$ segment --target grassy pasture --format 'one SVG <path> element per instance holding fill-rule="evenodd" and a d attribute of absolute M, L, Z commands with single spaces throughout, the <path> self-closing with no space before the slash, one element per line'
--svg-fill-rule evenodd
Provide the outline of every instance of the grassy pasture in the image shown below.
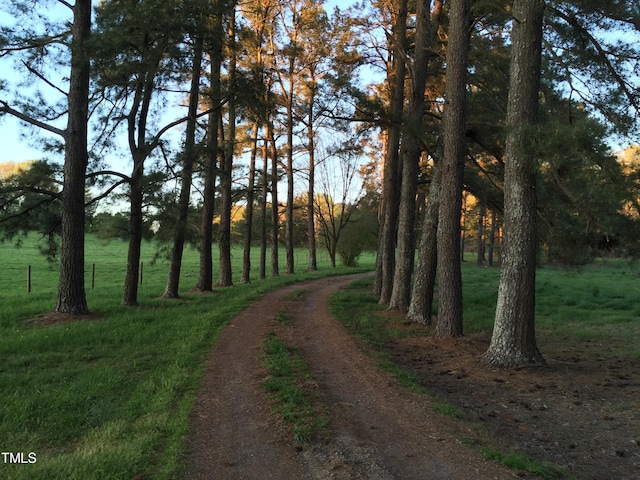
<path fill-rule="evenodd" d="M 587 341 L 595 340 L 615 347 L 618 354 L 630 360 L 640 360 L 640 271 L 635 265 L 619 259 L 597 260 L 579 270 L 546 267 L 538 270 L 536 285 L 536 329 L 541 349 L 549 341 L 558 341 L 563 337 Z M 345 319 L 352 326 L 354 333 L 360 333 L 366 341 L 374 346 L 382 344 L 388 335 L 408 335 L 421 334 L 421 328 L 407 330 L 398 317 L 386 317 L 374 313 L 382 308 L 368 291 L 364 292 L 338 292 L 333 298 L 336 311 L 343 310 Z M 495 268 L 478 267 L 470 262 L 463 264 L 464 333 L 491 333 L 495 314 L 500 271 Z M 437 315 L 437 294 L 432 313 Z M 354 285 L 364 284 L 368 285 L 372 280 L 366 279 Z M 359 310 L 366 312 L 356 318 L 353 313 Z M 400 322 L 399 328 L 394 327 L 393 322 Z"/>
<path fill-rule="evenodd" d="M 211 294 L 192 294 L 187 292 L 197 281 L 198 255 L 195 250 L 186 250 L 181 281 L 182 300 L 161 300 L 169 267 L 165 260 L 152 265 L 154 246 L 149 243 L 143 245 L 144 276 L 139 295 L 140 306 L 133 308 L 120 306 L 126 261 L 126 244 L 117 240 L 106 244 L 88 236 L 86 249 L 88 302 L 94 318 L 52 326 L 40 324 L 36 316 L 51 311 L 55 304 L 58 268 L 39 256 L 34 239 L 29 239 L 20 250 L 7 243 L 0 245 L 0 262 L 3 274 L 0 278 L 0 452 L 23 453 L 24 462 L 35 457 L 35 463 L 9 464 L 0 459 L 0 479 L 130 479 L 145 472 L 153 478 L 178 478 L 189 414 L 204 358 L 224 325 L 251 301 L 267 291 L 287 283 L 337 273 L 353 273 L 354 269 L 329 269 L 328 259 L 320 255 L 318 273 L 304 273 L 306 257 L 303 251 L 297 252 L 298 273 L 218 290 Z M 234 279 L 238 281 L 242 251 L 233 251 Z M 32 265 L 32 293 L 27 293 L 27 265 Z M 95 289 L 91 289 L 91 266 L 96 263 Z"/>

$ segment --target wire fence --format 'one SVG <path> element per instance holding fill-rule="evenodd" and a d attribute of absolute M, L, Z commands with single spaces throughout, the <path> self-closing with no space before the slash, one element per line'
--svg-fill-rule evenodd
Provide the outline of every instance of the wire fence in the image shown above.
<path fill-rule="evenodd" d="M 32 265 L 29 264 L 27 267 L 27 292 L 31 293 L 33 289 L 32 286 Z M 91 289 L 94 290 L 96 283 L 96 263 L 92 263 L 91 268 Z M 139 285 L 143 285 L 144 262 L 140 262 L 139 275 Z"/>

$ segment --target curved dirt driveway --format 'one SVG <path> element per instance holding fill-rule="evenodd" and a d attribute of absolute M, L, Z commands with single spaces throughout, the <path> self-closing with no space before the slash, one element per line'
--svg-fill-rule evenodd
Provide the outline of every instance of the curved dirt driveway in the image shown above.
<path fill-rule="evenodd" d="M 352 275 L 318 280 L 292 285 L 266 295 L 254 303 L 234 319 L 220 336 L 206 365 L 203 382 L 197 395 L 187 439 L 190 453 L 184 479 L 224 480 L 287 479 L 420 479 L 501 479 L 522 478 L 493 462 L 482 460 L 478 452 L 461 444 L 455 437 L 460 434 L 450 420 L 434 413 L 426 396 L 415 394 L 399 387 L 388 373 L 378 370 L 373 359 L 363 354 L 356 340 L 347 333 L 341 323 L 327 313 L 327 299 L 331 293 L 363 275 Z M 330 440 L 298 446 L 280 420 L 272 414 L 262 384 L 265 374 L 260 363 L 261 345 L 272 320 L 282 308 L 286 311 L 291 324 L 284 330 L 287 343 L 298 348 L 318 385 L 320 399 L 328 409 Z M 306 292 L 297 299 L 291 299 L 291 293 L 302 289 Z"/>

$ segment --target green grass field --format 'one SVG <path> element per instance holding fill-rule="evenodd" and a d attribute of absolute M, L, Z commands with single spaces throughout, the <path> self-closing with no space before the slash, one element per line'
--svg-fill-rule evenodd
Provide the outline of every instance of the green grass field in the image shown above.
<path fill-rule="evenodd" d="M 536 332 L 543 348 L 546 340 L 565 336 L 577 340 L 598 340 L 615 346 L 617 354 L 630 360 L 640 360 L 640 271 L 636 265 L 620 259 L 599 260 L 579 270 L 569 270 L 549 267 L 538 269 L 536 281 Z M 337 293 L 333 297 L 336 313 L 343 311 L 344 320 L 351 329 L 374 347 L 381 345 L 397 330 L 403 334 L 417 334 L 414 330 L 421 331 L 419 327 L 408 332 L 404 324 L 398 330 L 393 327 L 394 322 L 404 322 L 398 317 L 377 316 L 376 311 L 382 308 L 369 292 L 370 278 L 353 285 L 355 290 Z M 500 271 L 496 268 L 483 268 L 469 262 L 462 266 L 463 279 L 464 333 L 491 333 L 495 314 Z M 437 315 L 437 295 L 432 312 Z M 356 310 L 363 312 L 359 317 L 353 316 Z M 368 286 L 363 291 L 362 284 Z"/>
<path fill-rule="evenodd" d="M 267 291 L 295 281 L 334 274 L 353 273 L 354 269 L 330 269 L 327 257 L 319 254 L 319 272 L 305 273 L 306 257 L 303 251 L 297 253 L 298 273 L 217 290 L 211 294 L 189 294 L 197 279 L 198 255 L 194 250 L 186 250 L 181 281 L 181 300 L 162 300 L 168 269 L 167 261 L 153 264 L 154 246 L 149 243 L 143 245 L 144 276 L 139 295 L 140 307 L 121 307 L 127 247 L 123 242 L 102 243 L 88 236 L 86 252 L 87 272 L 86 279 L 88 303 L 95 319 L 54 326 L 41 326 L 34 317 L 52 310 L 56 299 L 58 269 L 38 254 L 34 239 L 29 239 L 21 250 L 7 244 L 0 245 L 0 258 L 3 273 L 0 283 L 0 452 L 21 453 L 24 464 L 6 464 L 0 457 L 0 479 L 102 479 L 130 479 L 142 473 L 153 474 L 151 478 L 178 478 L 189 414 L 204 360 L 218 334 L 227 322 L 251 301 Z M 242 251 L 234 252 L 234 281 L 239 282 Z M 32 272 L 32 292 L 27 294 L 27 270 L 29 264 Z M 96 265 L 95 288 L 91 289 L 92 263 Z M 369 258 L 363 268 L 372 268 L 373 256 Z"/>

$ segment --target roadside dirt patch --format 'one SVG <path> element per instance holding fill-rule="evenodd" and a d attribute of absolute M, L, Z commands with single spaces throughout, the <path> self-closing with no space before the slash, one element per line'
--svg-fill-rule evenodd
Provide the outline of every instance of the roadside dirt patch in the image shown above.
<path fill-rule="evenodd" d="M 428 391 L 462 409 L 480 442 L 491 441 L 502 452 L 521 452 L 537 462 L 550 462 L 564 469 L 570 477 L 585 480 L 631 480 L 640 477 L 640 365 L 616 358 L 616 346 L 595 341 L 572 340 L 566 337 L 541 338 L 538 342 L 548 366 L 506 370 L 492 368 L 480 363 L 480 357 L 487 350 L 490 338 L 486 335 L 468 335 L 461 339 L 442 341 L 429 336 L 393 340 L 387 345 L 392 359 L 417 375 Z"/>
<path fill-rule="evenodd" d="M 518 478 L 517 474 L 494 462 L 483 460 L 477 450 L 459 442 L 469 425 L 434 413 L 429 398 L 400 388 L 388 373 L 378 370 L 373 359 L 363 353 L 359 344 L 327 310 L 327 299 L 332 292 L 363 275 L 346 277 L 325 279 L 290 286 L 264 296 L 232 321 L 219 338 L 206 365 L 203 383 L 198 393 L 187 438 L 189 449 L 184 479 L 368 479 L 503 479 Z M 301 353 L 317 385 L 318 396 L 327 409 L 330 432 L 322 440 L 302 445 L 296 444 L 290 432 L 272 413 L 262 385 L 265 375 L 260 363 L 262 341 L 275 316 L 283 309 L 287 312 L 288 326 L 280 326 L 277 333 Z"/>

